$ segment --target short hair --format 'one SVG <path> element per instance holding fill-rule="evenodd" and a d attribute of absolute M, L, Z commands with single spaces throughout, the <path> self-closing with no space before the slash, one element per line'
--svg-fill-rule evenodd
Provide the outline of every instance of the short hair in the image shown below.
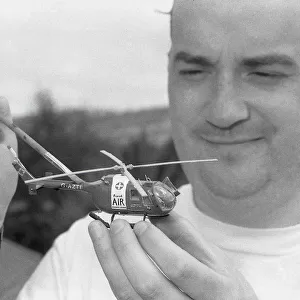
<path fill-rule="evenodd" d="M 172 33 L 173 29 L 172 31 L 173 22 L 172 19 L 173 21 L 173 7 L 169 12 L 168 14 L 170 18 L 170 36 L 172 39 Z"/>
<path fill-rule="evenodd" d="M 173 12 L 173 6 L 170 11 L 166 11 L 156 10 L 157 13 L 169 16 L 170 18 L 170 37 L 172 37 L 172 28 L 173 24 L 172 20 Z"/>

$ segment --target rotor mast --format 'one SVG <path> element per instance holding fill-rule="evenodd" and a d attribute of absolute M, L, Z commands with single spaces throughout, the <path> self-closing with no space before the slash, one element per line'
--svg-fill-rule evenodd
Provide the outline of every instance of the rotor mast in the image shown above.
<path fill-rule="evenodd" d="M 121 171 L 132 183 L 134 187 L 135 187 L 142 197 L 147 197 L 148 195 L 138 182 L 127 169 L 126 165 L 119 159 L 117 157 L 110 153 L 104 150 L 101 150 L 100 152 L 109 157 L 119 165 L 120 165 L 121 169 Z"/>

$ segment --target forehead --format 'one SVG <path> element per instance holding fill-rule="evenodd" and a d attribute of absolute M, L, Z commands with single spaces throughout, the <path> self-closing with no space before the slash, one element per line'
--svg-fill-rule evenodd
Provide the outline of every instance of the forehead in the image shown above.
<path fill-rule="evenodd" d="M 210 54 L 214 53 L 220 56 L 222 52 L 230 53 L 235 56 L 247 56 L 265 54 L 265 52 L 286 52 L 286 54 L 295 56 L 300 55 L 300 1 L 292 0 L 288 1 L 284 0 L 254 0 L 250 1 L 242 0 L 175 0 L 172 12 L 172 48 L 179 51 L 198 52 L 206 52 Z"/>

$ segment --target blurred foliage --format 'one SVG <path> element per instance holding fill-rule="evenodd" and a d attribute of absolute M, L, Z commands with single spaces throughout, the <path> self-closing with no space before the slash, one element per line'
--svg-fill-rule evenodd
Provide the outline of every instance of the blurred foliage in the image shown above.
<path fill-rule="evenodd" d="M 143 112 L 143 116 L 138 116 L 139 112 L 125 116 L 126 120 L 126 129 L 122 120 L 122 115 L 118 115 L 119 128 L 122 133 L 122 140 L 108 134 L 103 126 L 95 130 L 93 123 L 100 123 L 100 119 L 105 120 L 106 124 L 115 124 L 112 113 L 98 115 L 92 112 L 82 110 L 76 111 L 57 111 L 55 102 L 50 91 L 42 90 L 37 93 L 35 99 L 38 109 L 36 114 L 19 120 L 15 120 L 18 125 L 46 149 L 72 170 L 78 170 L 102 167 L 114 165 L 110 159 L 99 153 L 99 149 L 104 149 L 114 154 L 126 163 L 139 164 L 168 161 L 173 161 L 178 159 L 170 136 L 164 139 L 163 143 L 156 145 L 150 142 L 148 138 L 147 128 L 160 120 L 164 123 L 165 113 L 160 111 Z M 82 193 L 41 189 L 36 196 L 30 196 L 26 185 L 19 179 L 17 190 L 9 208 L 5 223 L 5 237 L 44 254 L 50 248 L 56 236 L 67 230 L 74 221 L 82 217 L 95 208 L 89 196 Z M 35 177 L 42 177 L 44 171 L 58 173 L 54 167 L 36 152 L 23 142 L 19 140 L 19 158 Z M 163 180 L 167 175 L 176 186 L 184 184 L 186 180 L 180 165 L 135 169 L 131 173 L 137 178 L 144 179 L 146 175 L 153 180 Z M 82 176 L 83 179 L 90 181 L 98 179 L 106 174 L 94 173 Z M 130 129 L 130 118 L 135 125 L 134 130 Z M 152 117 L 145 123 L 145 114 Z M 151 135 L 151 140 L 155 140 L 156 136 Z M 114 135 L 118 128 L 114 127 Z M 139 118 L 141 123 L 136 123 Z"/>

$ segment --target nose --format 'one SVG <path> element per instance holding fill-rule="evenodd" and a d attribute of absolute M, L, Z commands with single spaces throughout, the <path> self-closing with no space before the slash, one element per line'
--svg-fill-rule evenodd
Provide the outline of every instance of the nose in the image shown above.
<path fill-rule="evenodd" d="M 216 127 L 223 129 L 227 129 L 233 127 L 241 122 L 246 121 L 249 117 L 249 112 L 248 107 L 243 98 L 240 94 L 232 76 L 226 74 L 218 77 L 215 83 L 213 83 L 211 93 L 212 97 L 208 101 L 204 111 L 207 122 Z"/>

